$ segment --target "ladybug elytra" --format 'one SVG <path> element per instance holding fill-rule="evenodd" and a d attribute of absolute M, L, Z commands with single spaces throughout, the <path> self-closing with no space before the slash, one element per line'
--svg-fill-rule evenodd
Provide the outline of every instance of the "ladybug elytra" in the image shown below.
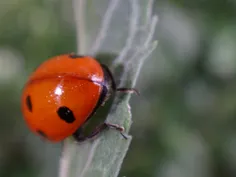
<path fill-rule="evenodd" d="M 96 110 L 116 91 L 123 91 L 138 92 L 134 89 L 121 88 L 117 89 L 112 74 L 106 66 L 101 64 L 92 57 L 88 56 L 80 56 L 72 54 L 66 54 L 62 55 L 56 56 L 44 62 L 32 73 L 24 87 L 21 102 L 23 115 L 30 129 L 35 133 L 51 141 L 56 142 L 61 141 L 72 135 L 79 141 L 83 141 L 96 135 L 104 129 L 108 127 L 114 128 L 122 133 L 123 128 L 115 124 L 104 123 L 100 125 L 88 136 L 84 136 L 80 130 L 78 134 L 78 129 L 82 127 L 88 119 L 90 119 Z"/>

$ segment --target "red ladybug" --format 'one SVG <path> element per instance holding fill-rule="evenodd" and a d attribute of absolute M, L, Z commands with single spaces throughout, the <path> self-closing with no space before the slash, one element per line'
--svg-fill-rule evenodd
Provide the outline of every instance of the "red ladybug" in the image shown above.
<path fill-rule="evenodd" d="M 117 89 L 112 74 L 106 66 L 101 64 L 93 58 L 89 56 L 80 56 L 73 54 L 66 54 L 64 55 L 56 56 L 44 62 L 33 72 L 24 88 L 21 102 L 23 115 L 30 129 L 37 134 L 51 141 L 56 142 L 60 141 L 72 135 L 79 141 L 83 141 L 96 135 L 102 130 L 108 127 L 112 127 L 122 132 L 123 128 L 117 125 L 105 123 L 98 125 L 94 131 L 89 135 L 85 136 L 82 131 L 78 131 L 84 124 L 105 101 L 116 91 L 131 91 L 138 92 L 134 89 L 121 88 Z"/>

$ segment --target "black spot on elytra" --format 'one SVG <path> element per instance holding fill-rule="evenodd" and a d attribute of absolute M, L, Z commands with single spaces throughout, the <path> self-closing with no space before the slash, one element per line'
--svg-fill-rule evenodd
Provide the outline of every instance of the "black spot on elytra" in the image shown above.
<path fill-rule="evenodd" d="M 37 133 L 44 138 L 47 138 L 47 135 L 41 130 L 37 130 Z"/>
<path fill-rule="evenodd" d="M 60 107 L 57 111 L 58 116 L 67 123 L 73 123 L 75 120 L 75 118 L 72 111 L 67 107 L 65 106 L 61 106 L 63 107 Z"/>
<path fill-rule="evenodd" d="M 71 54 L 68 56 L 72 59 L 84 58 L 86 56 L 82 55 L 75 54 Z"/>
<path fill-rule="evenodd" d="M 33 110 L 32 105 L 31 97 L 28 95 L 26 98 L 26 105 L 29 111 L 32 112 L 32 108 Z"/>

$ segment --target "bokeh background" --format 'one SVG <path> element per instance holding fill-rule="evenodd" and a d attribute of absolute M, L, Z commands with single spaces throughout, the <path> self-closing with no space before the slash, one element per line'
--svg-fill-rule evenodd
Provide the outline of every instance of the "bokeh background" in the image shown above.
<path fill-rule="evenodd" d="M 131 132 L 134 139 L 124 162 L 120 176 L 151 177 L 232 177 L 236 176 L 236 73 L 236 0 L 168 0 L 156 0 L 154 4 L 154 13 L 158 13 L 159 19 L 155 37 L 160 43 L 152 55 L 145 63 L 139 77 L 137 87 L 141 93 L 141 97 L 133 97 L 131 101 L 134 121 Z M 63 53 L 76 51 L 76 32 L 71 0 L 0 0 L 0 7 L 0 177 L 51 177 L 57 175 L 60 150 L 60 144 L 52 144 L 44 141 L 30 133 L 23 120 L 20 110 L 20 99 L 22 88 L 30 72 L 49 57 Z M 101 2 L 100 6 L 107 6 Z"/>

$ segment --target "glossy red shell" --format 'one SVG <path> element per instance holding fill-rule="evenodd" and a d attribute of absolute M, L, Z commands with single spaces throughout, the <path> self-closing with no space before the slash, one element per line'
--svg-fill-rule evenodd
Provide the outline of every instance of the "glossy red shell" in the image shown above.
<path fill-rule="evenodd" d="M 68 54 L 54 57 L 44 62 L 32 73 L 24 88 L 21 102 L 23 115 L 28 125 L 32 131 L 43 136 L 52 141 L 60 141 L 73 134 L 87 119 L 93 111 L 97 104 L 102 91 L 102 85 L 104 81 L 104 74 L 101 66 L 94 58 L 87 56 L 81 57 Z M 73 113 L 75 120 L 69 123 L 59 117 L 57 112 L 59 108 L 64 106 L 68 107 Z"/>

